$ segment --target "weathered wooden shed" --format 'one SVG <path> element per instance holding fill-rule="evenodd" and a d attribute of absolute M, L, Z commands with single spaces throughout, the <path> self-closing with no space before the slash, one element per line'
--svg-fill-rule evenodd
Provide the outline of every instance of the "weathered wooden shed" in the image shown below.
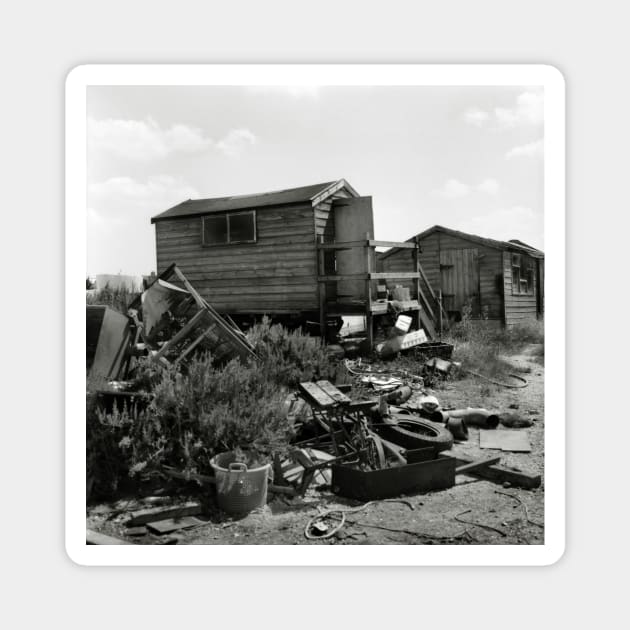
<path fill-rule="evenodd" d="M 386 279 L 376 271 L 375 248 L 396 246 L 417 250 L 415 244 L 374 241 L 372 198 L 360 196 L 346 180 L 258 194 L 185 201 L 151 218 L 156 230 L 156 247 L 158 276 L 174 262 L 196 289 L 218 312 L 234 316 L 268 314 L 276 316 L 294 316 L 318 321 L 323 333 L 327 319 L 350 313 L 364 313 L 369 323 L 373 314 L 387 311 L 387 304 L 376 300 L 378 281 Z M 419 290 L 415 287 L 408 308 L 424 314 L 417 301 Z M 406 270 L 400 275 L 417 280 L 419 272 Z"/>
<path fill-rule="evenodd" d="M 417 242 L 420 247 L 419 262 L 436 294 L 441 291 L 444 309 L 455 319 L 460 318 L 466 306 L 470 306 L 472 319 L 483 319 L 511 326 L 529 319 L 542 318 L 544 313 L 544 253 L 518 240 L 501 241 L 478 236 L 436 225 L 408 240 Z M 385 272 L 407 271 L 415 264 L 409 250 L 393 248 L 379 255 L 377 268 Z"/>
<path fill-rule="evenodd" d="M 318 311 L 317 244 L 319 234 L 327 240 L 334 240 L 334 223 L 330 208 L 335 200 L 360 196 L 344 179 L 338 181 L 258 194 L 186 201 L 150 219 L 155 226 L 158 275 L 174 261 L 198 291 L 220 312 L 234 314 L 258 313 L 295 314 Z"/>

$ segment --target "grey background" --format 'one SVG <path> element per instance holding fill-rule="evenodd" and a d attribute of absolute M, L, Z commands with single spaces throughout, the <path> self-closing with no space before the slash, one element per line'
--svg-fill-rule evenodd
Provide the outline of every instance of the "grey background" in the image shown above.
<path fill-rule="evenodd" d="M 623 3 L 510 2 L 327 2 L 173 3 L 113 0 L 106 2 L 13 3 L 5 8 L 0 33 L 3 96 L 2 157 L 4 217 L 3 382 L 3 532 L 4 616 L 8 627 L 38 627 L 53 624 L 71 628 L 171 627 L 192 624 L 244 627 L 395 627 L 455 626 L 529 628 L 554 624 L 615 627 L 625 601 L 625 538 L 624 437 L 628 436 L 625 391 L 627 268 L 625 250 L 628 114 L 626 12 Z M 565 74 L 568 100 L 568 449 L 567 552 L 560 562 L 550 568 L 408 569 L 88 569 L 74 566 L 63 550 L 63 91 L 65 74 L 76 64 L 106 62 L 167 62 L 493 62 L 552 63 Z"/>

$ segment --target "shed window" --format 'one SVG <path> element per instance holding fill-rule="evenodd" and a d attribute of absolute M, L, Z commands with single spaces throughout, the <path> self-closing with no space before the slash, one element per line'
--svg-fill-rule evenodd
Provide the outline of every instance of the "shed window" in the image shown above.
<path fill-rule="evenodd" d="M 221 215 L 207 216 L 202 218 L 202 244 L 205 246 L 220 245 L 239 243 L 252 243 L 256 242 L 256 215 L 255 211 L 237 213 Z"/>
<path fill-rule="evenodd" d="M 534 261 L 527 256 L 519 254 L 512 254 L 512 295 L 527 294 L 534 294 Z"/>

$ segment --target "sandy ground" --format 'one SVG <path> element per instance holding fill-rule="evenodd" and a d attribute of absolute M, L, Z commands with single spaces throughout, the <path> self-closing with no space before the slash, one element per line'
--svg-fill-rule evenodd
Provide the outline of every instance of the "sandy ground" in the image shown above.
<path fill-rule="evenodd" d="M 533 490 L 514 488 L 464 475 L 458 475 L 456 485 L 450 489 L 403 497 L 405 502 L 377 502 L 360 511 L 348 514 L 345 526 L 334 537 L 307 541 L 304 532 L 307 522 L 321 510 L 361 506 L 360 502 L 343 499 L 327 491 L 309 490 L 305 496 L 288 499 L 279 495 L 271 495 L 268 505 L 240 519 L 229 518 L 214 508 L 210 498 L 208 515 L 198 517 L 198 524 L 193 528 L 159 536 L 151 533 L 133 537 L 128 536 L 125 525 L 130 510 L 145 506 L 142 502 L 122 500 L 114 504 L 92 506 L 88 511 L 87 528 L 141 544 L 460 544 L 542 544 L 544 540 L 544 473 L 544 367 L 535 359 L 533 347 L 529 347 L 522 354 L 508 358 L 517 371 L 528 380 L 527 388 L 507 389 L 471 376 L 442 384 L 430 392 L 437 396 L 443 408 L 479 407 L 517 412 L 533 420 L 533 426 L 526 429 L 532 448 L 531 453 L 511 453 L 479 447 L 479 429 L 470 428 L 468 441 L 455 444 L 451 452 L 470 458 L 501 456 L 501 463 L 534 474 L 543 474 L 542 486 Z M 527 507 L 527 518 L 522 503 Z M 199 499 L 199 494 L 189 498 Z M 507 495 L 519 497 L 519 501 Z"/>

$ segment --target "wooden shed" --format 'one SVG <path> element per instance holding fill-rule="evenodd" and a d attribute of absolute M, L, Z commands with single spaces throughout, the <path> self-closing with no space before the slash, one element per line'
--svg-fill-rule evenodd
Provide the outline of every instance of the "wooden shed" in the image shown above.
<path fill-rule="evenodd" d="M 288 316 L 318 321 L 323 334 L 328 319 L 354 313 L 366 315 L 370 336 L 372 315 L 387 312 L 387 303 L 376 299 L 378 282 L 386 279 L 376 271 L 376 247 L 399 247 L 418 251 L 414 243 L 384 242 L 374 240 L 372 197 L 361 197 L 347 181 L 341 180 L 266 193 L 185 201 L 150 219 L 155 225 L 158 276 L 174 262 L 199 293 L 220 313 L 236 316 L 261 315 Z M 424 318 L 424 309 L 418 305 L 418 270 L 406 271 L 395 276 L 414 280 L 415 287 L 405 308 Z"/>
<path fill-rule="evenodd" d="M 335 200 L 360 196 L 344 179 L 337 181 L 266 193 L 186 201 L 150 219 L 155 225 L 158 275 L 174 261 L 194 286 L 219 312 L 233 314 L 295 314 L 318 311 L 317 244 L 319 234 L 331 242 L 334 238 L 334 223 L 330 210 Z"/>
<path fill-rule="evenodd" d="M 468 305 L 473 319 L 482 319 L 511 326 L 529 319 L 542 318 L 544 313 L 544 253 L 518 240 L 501 241 L 478 236 L 436 225 L 408 240 L 417 242 L 420 247 L 419 262 L 435 292 L 441 292 L 444 308 L 451 317 L 459 319 Z M 385 272 L 405 271 L 412 268 L 413 260 L 408 250 L 393 248 L 379 255 L 378 268 Z"/>

